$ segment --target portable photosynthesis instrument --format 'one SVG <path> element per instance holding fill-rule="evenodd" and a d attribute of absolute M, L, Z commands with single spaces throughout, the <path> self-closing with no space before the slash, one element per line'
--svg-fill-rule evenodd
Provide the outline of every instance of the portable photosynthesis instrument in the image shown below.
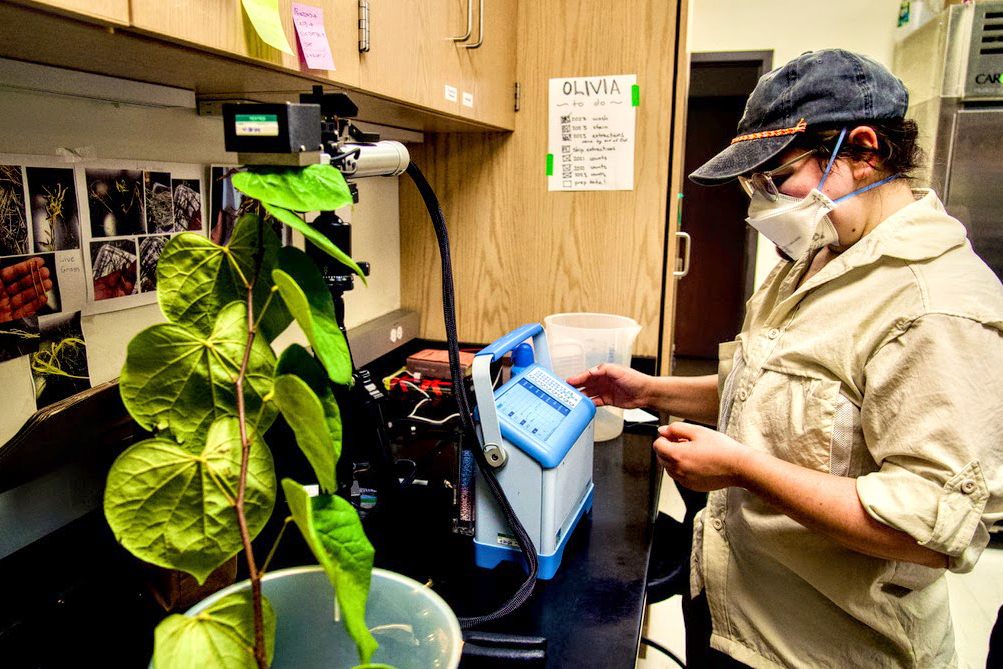
<path fill-rule="evenodd" d="M 539 323 L 519 327 L 475 355 L 472 371 L 477 407 L 478 431 L 487 462 L 495 469 L 495 476 L 539 554 L 538 578 L 549 579 L 557 572 L 568 539 L 583 514 L 591 511 L 593 499 L 593 463 L 595 406 L 588 398 L 553 374 L 544 330 Z M 504 560 L 521 560 L 522 556 L 512 532 L 492 495 L 479 476 L 476 488 L 475 562 L 478 566 L 492 568 Z M 531 337 L 537 361 L 521 370 L 497 390 L 492 387 L 490 365 Z"/>

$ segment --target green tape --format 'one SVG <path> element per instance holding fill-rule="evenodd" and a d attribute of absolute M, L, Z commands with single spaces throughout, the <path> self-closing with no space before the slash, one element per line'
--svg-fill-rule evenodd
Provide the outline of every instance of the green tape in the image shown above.
<path fill-rule="evenodd" d="M 554 158 L 553 154 L 548 153 L 546 163 L 546 172 L 547 176 L 552 176 L 554 169 Z"/>
<path fill-rule="evenodd" d="M 631 94 L 632 106 L 636 107 L 639 106 L 639 85 L 632 85 L 631 90 Z"/>

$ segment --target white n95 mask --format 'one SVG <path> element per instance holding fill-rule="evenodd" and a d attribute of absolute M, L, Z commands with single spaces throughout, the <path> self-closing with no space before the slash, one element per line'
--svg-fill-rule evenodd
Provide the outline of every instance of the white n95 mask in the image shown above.
<path fill-rule="evenodd" d="M 801 199 L 780 193 L 776 202 L 771 202 L 759 193 L 755 193 L 750 201 L 747 223 L 770 240 L 789 258 L 796 260 L 808 252 L 838 242 L 838 233 L 827 214 L 837 206 L 832 200 L 817 189 L 813 189 L 805 198 Z"/>

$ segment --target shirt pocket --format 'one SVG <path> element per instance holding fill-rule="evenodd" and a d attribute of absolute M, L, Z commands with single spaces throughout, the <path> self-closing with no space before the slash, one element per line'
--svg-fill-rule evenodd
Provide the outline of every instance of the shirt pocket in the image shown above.
<path fill-rule="evenodd" d="M 750 398 L 750 406 L 744 410 L 747 419 L 757 424 L 754 432 L 760 436 L 767 451 L 785 460 L 813 470 L 831 472 L 834 430 L 840 397 L 840 386 L 838 382 L 776 369 L 765 368 Z M 846 467 L 837 461 L 837 466 L 845 471 Z M 849 461 L 848 455 L 839 459 Z"/>

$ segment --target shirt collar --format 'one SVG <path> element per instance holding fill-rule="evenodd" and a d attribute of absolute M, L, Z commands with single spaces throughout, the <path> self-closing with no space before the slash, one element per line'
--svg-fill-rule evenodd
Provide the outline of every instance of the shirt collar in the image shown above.
<path fill-rule="evenodd" d="M 848 251 L 853 251 L 859 246 L 858 252 L 850 254 L 854 257 L 854 265 L 866 264 L 885 256 L 911 261 L 925 260 L 939 256 L 951 249 L 964 244 L 967 237 L 966 229 L 959 221 L 948 214 L 936 193 L 929 189 L 913 189 L 916 201 L 904 207 L 887 218 L 868 235 Z"/>

